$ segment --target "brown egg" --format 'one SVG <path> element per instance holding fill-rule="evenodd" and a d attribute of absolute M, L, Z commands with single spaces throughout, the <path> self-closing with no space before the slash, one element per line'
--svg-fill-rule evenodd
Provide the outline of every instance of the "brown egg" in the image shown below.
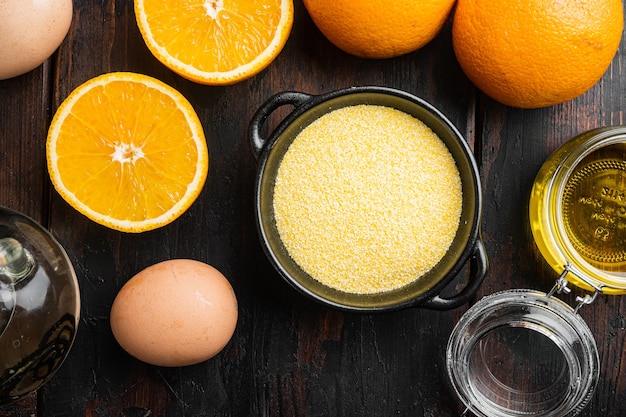
<path fill-rule="evenodd" d="M 0 5 L 0 80 L 11 78 L 33 70 L 49 58 L 62 42 L 67 34 L 72 20 L 73 0 L 1 0 Z"/>
<path fill-rule="evenodd" d="M 170 367 L 192 365 L 206 360 L 218 354 L 230 340 L 235 330 L 238 314 L 236 297 L 228 280 L 214 267 L 198 261 L 182 259 L 176 259 L 155 264 L 141 271 L 127 282 L 120 290 L 113 303 L 110 316 L 111 328 L 116 339 L 122 348 L 137 359 L 154 365 Z"/>

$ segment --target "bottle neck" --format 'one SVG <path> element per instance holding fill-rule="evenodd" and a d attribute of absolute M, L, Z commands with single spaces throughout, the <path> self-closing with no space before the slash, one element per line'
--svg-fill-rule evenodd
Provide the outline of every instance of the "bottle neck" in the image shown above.
<path fill-rule="evenodd" d="M 22 246 L 20 242 L 15 239 L 10 237 L 0 239 L 0 279 L 6 284 L 15 284 L 28 276 L 34 268 L 35 264 L 35 260 L 30 252 Z"/>

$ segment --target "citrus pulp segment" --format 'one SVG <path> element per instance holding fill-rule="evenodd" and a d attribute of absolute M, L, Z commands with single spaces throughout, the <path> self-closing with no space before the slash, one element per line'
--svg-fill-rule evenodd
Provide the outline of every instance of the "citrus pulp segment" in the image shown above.
<path fill-rule="evenodd" d="M 52 121 L 47 138 L 47 156 L 48 170 L 54 187 L 70 205 L 97 223 L 125 232 L 141 232 L 164 226 L 180 216 L 195 200 L 201 192 L 208 173 L 208 151 L 202 125 L 192 106 L 178 91 L 156 79 L 140 74 L 116 72 L 95 77 L 75 89 L 60 105 Z"/>
<path fill-rule="evenodd" d="M 194 82 L 211 85 L 226 85 L 235 83 L 253 76 L 268 66 L 282 50 L 291 32 L 294 12 L 292 0 L 134 0 L 137 23 L 146 44 L 154 56 L 165 65 L 178 74 Z"/>

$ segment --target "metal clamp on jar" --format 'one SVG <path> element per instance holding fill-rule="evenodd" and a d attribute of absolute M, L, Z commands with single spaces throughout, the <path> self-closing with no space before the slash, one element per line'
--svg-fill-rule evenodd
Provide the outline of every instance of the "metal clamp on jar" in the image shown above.
<path fill-rule="evenodd" d="M 500 292 L 483 298 L 466 312 L 453 331 L 447 347 L 447 367 L 452 385 L 467 409 L 464 414 L 488 417 L 519 416 L 544 416 L 557 417 L 578 415 L 591 399 L 599 377 L 599 357 L 593 334 L 578 313 L 580 308 L 593 302 L 599 294 L 626 294 L 626 127 L 609 127 L 586 132 L 565 143 L 550 156 L 538 173 L 530 197 L 530 222 L 535 241 L 542 255 L 559 276 L 549 293 L 524 289 Z M 573 307 L 558 299 L 555 294 L 571 292 L 570 284 L 583 289 L 587 294 L 576 298 L 577 305 Z"/>

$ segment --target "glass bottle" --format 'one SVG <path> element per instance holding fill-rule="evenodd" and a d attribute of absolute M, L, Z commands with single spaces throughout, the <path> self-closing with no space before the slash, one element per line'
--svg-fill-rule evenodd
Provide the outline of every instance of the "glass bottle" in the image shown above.
<path fill-rule="evenodd" d="M 18 400 L 34 392 L 53 376 L 66 358 L 75 339 L 80 312 L 80 297 L 78 284 L 73 267 L 65 251 L 50 233 L 30 218 L 7 208 L 0 207 L 0 405 Z"/>

